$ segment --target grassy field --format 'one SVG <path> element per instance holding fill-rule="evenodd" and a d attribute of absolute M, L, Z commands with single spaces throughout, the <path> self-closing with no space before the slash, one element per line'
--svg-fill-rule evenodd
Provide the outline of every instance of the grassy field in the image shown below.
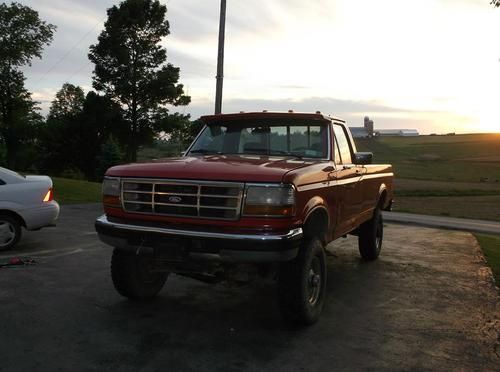
<path fill-rule="evenodd" d="M 500 236 L 494 236 L 488 235 L 476 234 L 476 237 L 482 249 L 488 264 L 491 268 L 497 284 L 497 286 L 500 286 Z"/>
<path fill-rule="evenodd" d="M 92 203 L 101 201 L 101 184 L 99 183 L 68 179 L 62 178 L 52 177 L 54 185 L 54 197 L 59 203 L 64 204 Z"/>
<path fill-rule="evenodd" d="M 462 182 L 478 182 L 482 179 L 486 179 L 490 182 L 500 182 L 500 134 L 474 134 L 470 135 L 438 136 L 400 137 L 383 137 L 372 139 L 355 140 L 360 151 L 373 151 L 375 163 L 389 163 L 393 164 L 398 178 L 408 179 Z"/>
<path fill-rule="evenodd" d="M 403 137 L 386 137 L 356 140 L 358 151 L 373 151 L 376 163 L 393 163 L 396 177 L 396 202 L 393 210 L 415 213 L 500 221 L 500 134 L 476 134 L 472 135 Z"/>

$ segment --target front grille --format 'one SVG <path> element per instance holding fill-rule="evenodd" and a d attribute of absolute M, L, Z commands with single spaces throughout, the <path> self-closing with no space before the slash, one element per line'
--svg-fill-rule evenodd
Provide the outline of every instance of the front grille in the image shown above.
<path fill-rule="evenodd" d="M 244 188 L 242 183 L 213 182 L 174 180 L 122 179 L 121 197 L 123 209 L 128 212 L 137 213 L 156 214 L 170 216 L 192 217 L 212 219 L 235 220 L 239 218 L 240 214 Z"/>

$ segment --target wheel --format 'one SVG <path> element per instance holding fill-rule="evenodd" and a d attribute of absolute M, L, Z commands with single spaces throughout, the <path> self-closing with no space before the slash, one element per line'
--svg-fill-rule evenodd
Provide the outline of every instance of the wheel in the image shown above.
<path fill-rule="evenodd" d="M 286 321 L 300 325 L 311 325 L 317 321 L 321 313 L 325 299 L 326 291 L 327 272 L 326 267 L 326 259 L 323 245 L 319 239 L 314 238 L 309 240 L 304 241 L 297 257 L 293 261 L 286 262 L 281 265 L 278 284 L 280 309 L 282 314 Z"/>
<path fill-rule="evenodd" d="M 21 227 L 18 220 L 12 216 L 6 215 L 0 215 L 0 251 L 7 250 L 15 246 L 21 237 Z"/>
<path fill-rule="evenodd" d="M 381 251 L 383 238 L 383 220 L 382 213 L 378 207 L 374 212 L 372 219 L 362 224 L 359 229 L 358 245 L 360 254 L 362 258 L 369 261 L 377 259 Z"/>
<path fill-rule="evenodd" d="M 163 287 L 168 277 L 168 273 L 158 272 L 152 272 L 152 257 L 144 255 L 137 255 L 133 252 L 124 251 L 115 248 L 113 252 L 111 263 L 111 275 L 114 286 L 118 293 L 125 297 L 135 300 L 148 300 L 154 298 Z"/>

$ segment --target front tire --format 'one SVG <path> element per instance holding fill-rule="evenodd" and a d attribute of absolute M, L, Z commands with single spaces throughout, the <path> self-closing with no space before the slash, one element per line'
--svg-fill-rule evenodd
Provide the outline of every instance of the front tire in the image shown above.
<path fill-rule="evenodd" d="M 16 245 L 21 237 L 21 227 L 17 219 L 9 215 L 0 215 L 0 251 L 8 250 Z"/>
<path fill-rule="evenodd" d="M 158 272 L 152 271 L 152 265 L 153 261 L 152 256 L 144 255 L 137 255 L 133 252 L 129 252 L 115 248 L 113 252 L 111 263 L 111 275 L 114 286 L 118 293 L 125 297 L 134 300 L 149 300 L 155 297 L 163 287 L 168 277 L 168 273 Z"/>
<path fill-rule="evenodd" d="M 316 322 L 321 314 L 325 299 L 327 277 L 326 258 L 323 244 L 319 239 L 314 238 L 309 240 L 304 241 L 297 257 L 293 261 L 286 262 L 281 265 L 278 284 L 280 309 L 285 320 L 291 323 L 301 325 L 310 325 Z"/>
<path fill-rule="evenodd" d="M 382 214 L 379 208 L 376 208 L 373 215 L 372 219 L 362 224 L 359 229 L 358 245 L 360 254 L 363 259 L 369 261 L 377 259 L 381 251 L 383 238 L 383 219 Z"/>

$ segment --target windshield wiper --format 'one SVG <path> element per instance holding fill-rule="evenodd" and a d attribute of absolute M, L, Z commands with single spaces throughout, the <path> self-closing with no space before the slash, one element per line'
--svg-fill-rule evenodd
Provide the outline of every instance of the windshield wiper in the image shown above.
<path fill-rule="evenodd" d="M 302 160 L 303 159 L 303 155 L 297 154 L 297 153 L 280 150 L 272 150 L 269 155 L 273 155 L 277 154 L 282 155 L 291 156 L 298 159 Z"/>
<path fill-rule="evenodd" d="M 194 149 L 196 150 L 191 150 L 190 153 L 197 154 L 210 154 L 219 155 L 223 155 L 223 153 L 219 151 L 212 150 L 206 149 Z"/>

